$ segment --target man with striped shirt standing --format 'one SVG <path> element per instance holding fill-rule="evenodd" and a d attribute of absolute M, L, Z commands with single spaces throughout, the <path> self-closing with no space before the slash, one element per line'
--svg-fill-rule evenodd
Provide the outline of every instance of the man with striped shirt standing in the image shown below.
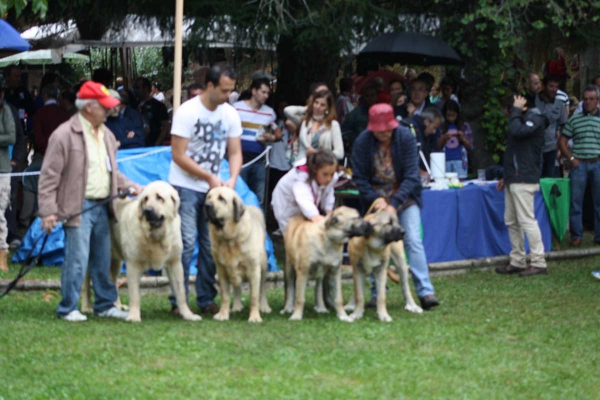
<path fill-rule="evenodd" d="M 570 162 L 570 177 L 571 193 L 570 216 L 571 244 L 576 247 L 581 244 L 583 231 L 582 216 L 583 201 L 586 187 L 589 179 L 591 186 L 595 212 L 594 230 L 595 229 L 594 241 L 600 245 L 600 113 L 598 106 L 600 95 L 599 89 L 594 85 L 590 85 L 585 88 L 583 96 L 583 113 L 575 115 L 567 122 L 558 143 L 559 148 L 562 154 Z M 573 139 L 573 145 L 571 150 L 568 144 L 569 139 Z"/>

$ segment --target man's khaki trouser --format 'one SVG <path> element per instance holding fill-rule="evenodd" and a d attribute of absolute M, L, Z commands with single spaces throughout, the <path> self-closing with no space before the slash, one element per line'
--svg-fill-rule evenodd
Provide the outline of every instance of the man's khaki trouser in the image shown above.
<path fill-rule="evenodd" d="M 7 222 L 5 215 L 5 211 L 10 205 L 10 196 L 11 192 L 10 177 L 6 176 L 0 176 L 0 251 L 9 249 L 9 247 L 6 241 L 8 233 Z"/>
<path fill-rule="evenodd" d="M 544 256 L 544 247 L 541 232 L 537 221 L 535 217 L 534 202 L 535 193 L 539 190 L 539 184 L 518 183 L 510 184 L 505 187 L 505 212 L 504 219 L 508 229 L 511 244 L 510 263 L 513 266 L 519 268 L 526 268 L 526 256 L 524 238 L 525 233 L 529 242 L 531 257 L 531 267 L 547 268 Z"/>

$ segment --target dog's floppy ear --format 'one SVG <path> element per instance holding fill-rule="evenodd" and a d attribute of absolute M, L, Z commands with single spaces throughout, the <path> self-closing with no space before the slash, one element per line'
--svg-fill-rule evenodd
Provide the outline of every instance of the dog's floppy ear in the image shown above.
<path fill-rule="evenodd" d="M 339 221 L 338 217 L 331 214 L 327 219 L 325 223 L 325 227 L 326 229 L 330 228 L 338 223 Z"/>
<path fill-rule="evenodd" d="M 240 221 L 245 211 L 245 207 L 244 205 L 238 197 L 233 198 L 233 214 L 234 222 L 237 223 Z"/>
<path fill-rule="evenodd" d="M 138 218 L 141 219 L 144 217 L 145 202 L 146 198 L 145 197 L 141 197 L 139 200 L 138 213 Z"/>
<path fill-rule="evenodd" d="M 173 209 L 175 215 L 173 215 L 173 217 L 177 214 L 180 207 L 180 198 L 177 192 L 175 192 L 170 195 L 170 196 L 174 206 Z"/>

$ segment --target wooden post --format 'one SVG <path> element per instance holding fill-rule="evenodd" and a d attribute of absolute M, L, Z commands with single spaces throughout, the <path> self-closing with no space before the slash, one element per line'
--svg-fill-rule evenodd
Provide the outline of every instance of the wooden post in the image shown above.
<path fill-rule="evenodd" d="M 181 100 L 182 69 L 182 58 L 183 12 L 183 0 L 176 0 L 175 21 L 175 41 L 174 64 L 173 100 L 173 113 L 176 111 L 180 104 Z"/>

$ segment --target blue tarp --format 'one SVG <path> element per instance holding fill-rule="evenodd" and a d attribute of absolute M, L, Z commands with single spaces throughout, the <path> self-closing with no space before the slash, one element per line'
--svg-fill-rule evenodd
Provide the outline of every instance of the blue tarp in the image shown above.
<path fill-rule="evenodd" d="M 120 171 L 133 181 L 142 185 L 146 185 L 152 181 L 161 180 L 167 181 L 171 159 L 171 152 L 170 148 L 155 147 L 151 148 L 128 149 L 118 151 L 117 158 Z M 48 238 L 41 261 L 43 265 L 61 265 L 64 260 L 64 234 L 61 227 L 57 227 Z M 39 217 L 33 223 L 22 242 L 21 246 L 12 258 L 12 262 L 23 262 L 37 239 L 42 235 Z M 235 189 L 245 204 L 260 207 L 257 197 L 248 187 L 242 179 L 238 177 Z M 274 254 L 274 248 L 271 240 L 267 234 L 265 246 L 268 254 L 269 271 L 279 271 Z M 225 159 L 221 167 L 221 180 L 229 180 L 229 165 Z M 197 271 L 195 266 L 198 252 L 198 246 L 196 246 L 190 269 L 190 274 L 195 275 Z M 164 150 L 144 157 L 129 159 L 134 156 L 165 149 Z M 37 251 L 32 254 L 37 254 L 41 245 L 40 240 Z"/>
<path fill-rule="evenodd" d="M 504 223 L 504 191 L 497 191 L 494 185 L 481 186 L 469 185 L 462 189 L 435 191 L 427 190 L 423 192 L 423 207 L 422 211 L 423 239 L 428 262 L 441 262 L 506 255 L 510 253 L 510 243 L 507 229 Z M 535 195 L 535 214 L 542 233 L 545 251 L 550 251 L 552 236 L 549 218 L 540 191 Z"/>
<path fill-rule="evenodd" d="M 28 51 L 30 48 L 30 44 L 26 40 L 21 37 L 19 32 L 12 27 L 9 23 L 4 20 L 0 19 L 0 49 L 5 50 Z"/>

